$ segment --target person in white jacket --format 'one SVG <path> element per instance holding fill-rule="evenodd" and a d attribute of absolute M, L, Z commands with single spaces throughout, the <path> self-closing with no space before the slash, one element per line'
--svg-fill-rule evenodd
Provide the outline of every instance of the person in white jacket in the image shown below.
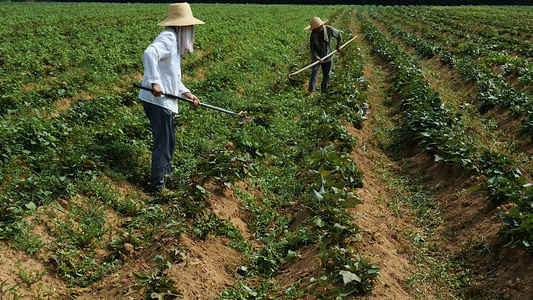
<path fill-rule="evenodd" d="M 150 121 L 153 135 L 153 144 L 151 171 L 151 179 L 149 192 L 154 193 L 161 192 L 165 185 L 165 176 L 172 180 L 173 172 L 171 163 L 176 145 L 173 114 L 178 112 L 178 100 L 164 96 L 164 94 L 179 95 L 193 100 L 192 105 L 199 106 L 201 101 L 182 83 L 181 72 L 181 58 L 188 51 L 193 52 L 194 34 L 194 25 L 205 24 L 201 20 L 194 18 L 189 3 L 176 3 L 169 6 L 166 20 L 156 24 L 165 28 L 146 49 L 143 57 L 144 67 L 143 86 L 153 88 L 152 92 L 141 89 L 138 96 L 142 103 L 146 114 Z"/>

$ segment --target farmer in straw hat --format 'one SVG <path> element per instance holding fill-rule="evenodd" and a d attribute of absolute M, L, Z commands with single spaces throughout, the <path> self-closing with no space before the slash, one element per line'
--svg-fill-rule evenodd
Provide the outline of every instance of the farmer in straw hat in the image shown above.
<path fill-rule="evenodd" d="M 153 88 L 153 92 L 141 90 L 138 97 L 142 102 L 145 112 L 150 121 L 153 135 L 153 148 L 152 155 L 150 192 L 157 193 L 163 191 L 166 175 L 172 180 L 173 172 L 171 162 L 176 144 L 173 114 L 178 112 L 178 105 L 177 100 L 166 97 L 162 93 L 177 95 L 193 100 L 192 105 L 196 106 L 200 105 L 198 98 L 187 89 L 181 80 L 181 58 L 188 51 L 193 52 L 194 34 L 194 25 L 205 24 L 201 20 L 194 18 L 189 3 L 177 3 L 169 5 L 167 18 L 157 25 L 166 27 L 145 50 L 143 59 L 144 63 L 144 73 L 142 85 Z"/>
<path fill-rule="evenodd" d="M 313 17 L 310 21 L 310 25 L 303 29 L 306 30 L 312 30 L 310 37 L 310 50 L 312 58 L 312 62 L 320 61 L 320 63 L 312 67 L 311 72 L 308 91 L 312 93 L 315 91 L 315 86 L 317 79 L 318 71 L 321 66 L 323 75 L 321 85 L 321 92 L 325 93 L 327 91 L 330 78 L 330 73 L 332 66 L 332 57 L 321 59 L 332 52 L 331 39 L 334 38 L 338 40 L 336 50 L 340 53 L 340 47 L 342 35 L 342 31 L 331 26 L 325 25 L 328 21 L 328 19 L 323 20 L 318 17 Z"/>

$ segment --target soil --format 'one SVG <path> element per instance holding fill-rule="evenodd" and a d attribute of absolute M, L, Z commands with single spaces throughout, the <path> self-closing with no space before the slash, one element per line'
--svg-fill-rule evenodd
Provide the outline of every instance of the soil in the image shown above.
<path fill-rule="evenodd" d="M 372 55 L 361 31 L 354 25 L 354 33 L 359 36 L 355 42 L 365 54 L 365 77 L 372 84 L 367 92 L 370 106 L 368 117 L 360 130 L 349 126 L 347 130 L 358 139 L 357 146 L 350 156 L 364 175 L 364 187 L 356 191 L 364 203 L 353 210 L 357 225 L 364 229 L 361 239 L 353 242 L 364 257 L 381 269 L 379 279 L 371 293 L 357 298 L 367 300 L 380 299 L 456 299 L 449 292 L 462 288 L 450 286 L 439 287 L 430 281 L 413 282 L 416 274 L 428 274 L 428 264 L 421 263 L 428 252 L 434 259 L 443 262 L 458 261 L 462 263 L 448 268 L 447 272 L 459 274 L 471 273 L 470 295 L 485 295 L 487 299 L 533 299 L 533 265 L 531 257 L 519 250 L 504 246 L 498 234 L 501 221 L 495 217 L 497 208 L 490 208 L 485 194 L 468 190 L 483 178 L 467 177 L 454 168 L 434 162 L 433 158 L 413 146 L 404 151 L 402 159 L 391 159 L 381 148 L 377 140 L 375 128 L 381 126 L 384 119 L 394 120 L 395 114 L 381 103 L 388 100 L 386 91 L 390 85 L 386 67 Z M 205 241 L 192 239 L 185 235 L 169 235 L 163 232 L 153 237 L 151 244 L 138 248 L 128 245 L 123 254 L 124 263 L 98 283 L 86 288 L 71 289 L 59 278 L 44 250 L 31 255 L 15 249 L 0 240 L 0 299 L 9 299 L 7 288 L 16 286 L 22 299 L 34 299 L 38 295 L 43 299 L 144 299 L 141 293 L 126 294 L 137 281 L 132 274 L 152 269 L 155 255 L 177 249 L 186 253 L 186 258 L 178 262 L 170 269 L 168 276 L 182 294 L 178 299 L 212 299 L 236 281 L 238 267 L 242 265 L 242 256 L 223 238 L 210 238 Z M 390 184 L 389 176 L 401 176 L 422 182 L 426 187 L 433 188 L 441 221 L 430 230 L 416 226 L 414 212 L 408 207 L 393 207 L 398 197 L 398 190 Z M 295 282 L 307 282 L 321 272 L 321 264 L 315 246 L 303 250 L 301 259 L 284 267 L 275 279 L 281 290 Z M 241 210 L 241 201 L 229 190 L 208 186 L 213 212 L 222 218 L 230 219 L 245 237 L 249 237 L 246 224 L 247 216 Z M 21 280 L 20 269 L 33 273 L 45 272 L 40 279 L 30 284 Z M 443 81 L 457 82 L 456 73 L 443 73 L 444 68 L 435 68 L 432 72 L 441 72 Z M 431 248 L 430 252 L 422 251 L 414 243 L 413 236 L 423 236 L 425 248 Z M 38 225 L 35 229 L 44 240 L 51 234 Z M 40 211 L 32 221 L 44 222 L 46 212 Z M 135 188 L 124 183 L 122 190 Z M 250 188 L 242 184 L 243 189 Z"/>

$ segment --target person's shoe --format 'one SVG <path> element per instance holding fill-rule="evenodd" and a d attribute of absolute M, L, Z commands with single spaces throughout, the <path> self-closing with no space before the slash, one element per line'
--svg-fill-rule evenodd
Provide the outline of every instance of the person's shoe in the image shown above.
<path fill-rule="evenodd" d="M 152 186 L 149 186 L 147 190 L 147 193 L 153 195 L 157 195 L 162 193 L 164 189 L 164 186 L 160 186 L 156 187 Z"/>

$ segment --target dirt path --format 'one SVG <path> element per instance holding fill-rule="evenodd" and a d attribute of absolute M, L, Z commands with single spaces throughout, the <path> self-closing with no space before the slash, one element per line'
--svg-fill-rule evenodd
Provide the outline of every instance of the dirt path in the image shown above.
<path fill-rule="evenodd" d="M 383 114 L 385 111 L 381 105 L 383 99 L 382 92 L 386 84 L 382 82 L 383 79 L 380 74 L 374 74 L 370 67 L 366 67 L 365 76 L 372 82 L 371 87 L 367 92 L 369 96 L 370 113 L 361 130 L 349 128 L 350 132 L 358 139 L 358 145 L 351 156 L 358 169 L 364 173 L 365 182 L 363 187 L 357 193 L 364 203 L 358 206 L 354 212 L 356 216 L 356 223 L 365 230 L 362 243 L 360 251 L 378 267 L 381 268 L 380 282 L 376 284 L 374 291 L 362 299 L 412 299 L 406 288 L 406 279 L 409 275 L 410 265 L 409 259 L 410 251 L 409 247 L 410 241 L 401 233 L 401 228 L 412 228 L 409 218 L 402 219 L 393 213 L 388 206 L 392 196 L 382 175 L 377 173 L 386 169 L 388 165 L 393 163 L 380 151 L 376 147 L 373 130 L 379 121 L 376 114 Z"/>
<path fill-rule="evenodd" d="M 410 263 L 410 258 L 412 254 L 410 247 L 411 242 L 404 233 L 419 230 L 412 226 L 411 216 L 405 215 L 401 217 L 390 208 L 391 198 L 395 197 L 394 192 L 387 181 L 386 177 L 389 172 L 397 168 L 397 163 L 388 158 L 379 148 L 379 141 L 376 135 L 376 129 L 392 126 L 391 121 L 388 117 L 391 113 L 389 108 L 382 104 L 390 98 L 387 92 L 391 86 L 388 80 L 388 72 L 375 56 L 372 56 L 370 46 L 365 39 L 359 22 L 352 22 L 351 27 L 353 34 L 358 36 L 354 45 L 359 48 L 365 60 L 364 76 L 370 84 L 369 89 L 365 92 L 368 97 L 369 106 L 367 118 L 360 130 L 349 126 L 347 130 L 358 139 L 357 146 L 351 156 L 358 169 L 364 173 L 364 187 L 358 190 L 357 194 L 364 202 L 355 209 L 356 223 L 364 229 L 362 245 L 358 245 L 358 249 L 380 269 L 381 276 L 374 289 L 369 295 L 365 295 L 362 299 L 413 299 L 407 287 L 407 280 L 413 269 Z"/>

